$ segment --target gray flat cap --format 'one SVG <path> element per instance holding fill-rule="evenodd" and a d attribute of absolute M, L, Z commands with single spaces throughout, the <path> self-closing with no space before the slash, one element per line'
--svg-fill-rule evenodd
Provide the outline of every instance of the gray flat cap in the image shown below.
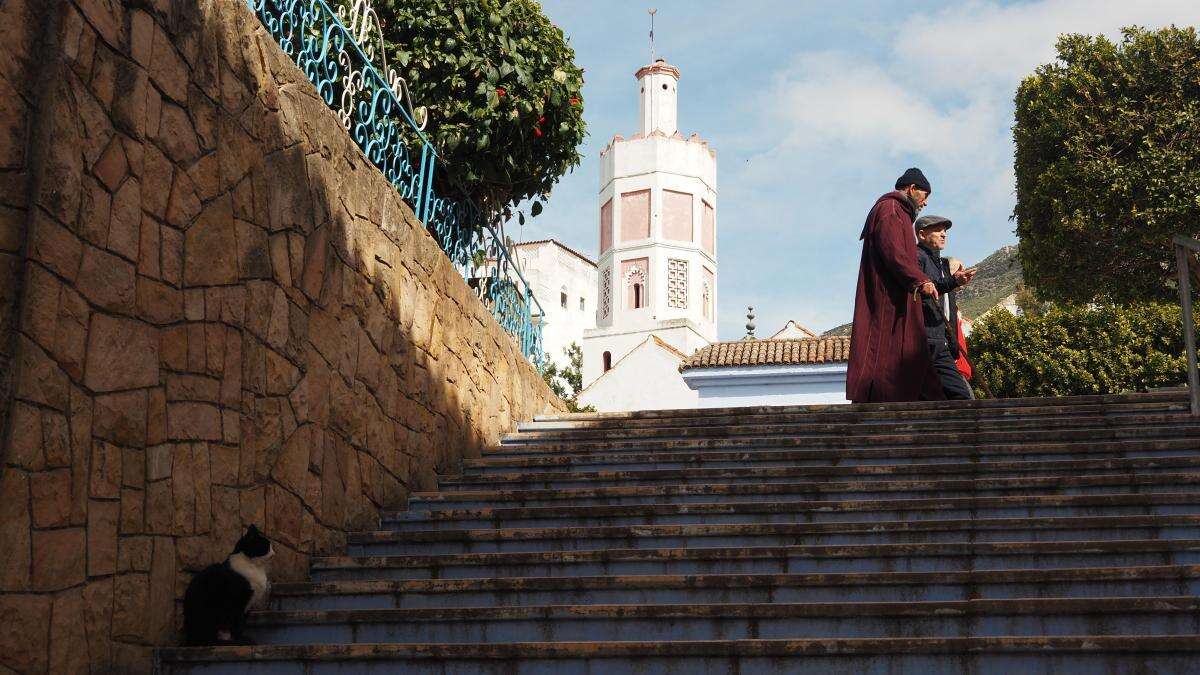
<path fill-rule="evenodd" d="M 919 231 L 931 227 L 939 225 L 944 225 L 947 230 L 952 227 L 952 221 L 944 217 L 933 215 L 926 215 L 918 218 L 914 223 L 914 230 Z"/>

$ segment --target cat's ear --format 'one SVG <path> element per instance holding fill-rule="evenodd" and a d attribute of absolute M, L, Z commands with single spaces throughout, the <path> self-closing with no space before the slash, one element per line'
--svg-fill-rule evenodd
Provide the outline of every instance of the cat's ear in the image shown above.
<path fill-rule="evenodd" d="M 247 529 L 245 534 L 250 535 L 258 534 L 258 530 L 255 524 L 250 524 Z"/>

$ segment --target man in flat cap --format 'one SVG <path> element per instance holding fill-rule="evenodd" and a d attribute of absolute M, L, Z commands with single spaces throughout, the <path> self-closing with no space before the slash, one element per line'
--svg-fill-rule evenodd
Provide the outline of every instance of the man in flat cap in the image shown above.
<path fill-rule="evenodd" d="M 860 238 L 863 244 L 855 303 L 847 378 L 847 398 L 853 402 L 880 402 L 945 399 L 945 395 L 939 379 L 932 369 L 920 297 L 938 297 L 937 287 L 919 267 L 913 222 L 932 192 L 930 183 L 919 169 L 910 168 L 895 182 L 895 190 L 880 197 L 869 212 Z"/>
<path fill-rule="evenodd" d="M 960 270 L 951 275 L 947 259 L 941 258 L 941 251 L 945 249 L 948 231 L 952 226 L 951 220 L 940 216 L 928 215 L 917 219 L 914 224 L 917 241 L 918 263 L 922 273 L 931 280 L 937 291 L 936 295 L 922 297 L 922 306 L 926 337 L 931 363 L 941 383 L 945 398 L 953 400 L 967 400 L 973 398 L 972 391 L 956 365 L 959 349 L 957 330 L 957 307 L 954 296 L 956 289 L 970 282 L 975 274 L 975 269 Z"/>

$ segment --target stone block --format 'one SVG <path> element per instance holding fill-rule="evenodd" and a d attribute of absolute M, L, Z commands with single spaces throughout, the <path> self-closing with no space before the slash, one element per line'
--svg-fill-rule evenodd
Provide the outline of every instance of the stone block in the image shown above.
<path fill-rule="evenodd" d="M 117 56 L 113 51 L 103 44 L 98 44 L 95 51 L 93 67 L 89 84 L 91 90 L 102 108 L 111 109 L 116 82 L 116 64 Z"/>
<path fill-rule="evenodd" d="M 92 399 L 80 388 L 72 386 L 70 397 L 70 413 L 68 419 L 71 441 L 72 509 L 71 524 L 81 525 L 86 522 L 88 500 L 90 489 L 92 442 Z"/>
<path fill-rule="evenodd" d="M 241 422 L 239 413 L 236 410 L 222 409 L 222 426 L 223 442 L 237 445 L 240 441 L 240 430 Z"/>
<path fill-rule="evenodd" d="M 163 280 L 175 286 L 182 286 L 184 237 L 181 233 L 169 227 L 165 227 L 160 230 L 161 246 L 161 271 Z"/>
<path fill-rule="evenodd" d="M 207 350 L 205 325 L 198 323 L 188 324 L 187 350 L 188 354 L 187 370 L 202 372 L 206 371 L 206 360 Z"/>
<path fill-rule="evenodd" d="M 152 79 L 165 94 L 181 104 L 187 102 L 187 90 L 190 72 L 187 64 L 176 50 L 172 40 L 162 28 L 155 24 L 151 26 L 153 36 L 150 61 L 147 65 Z"/>
<path fill-rule="evenodd" d="M 266 349 L 266 393 L 275 396 L 285 396 L 294 389 L 300 378 L 301 374 L 298 368 L 281 355 L 273 350 Z"/>
<path fill-rule="evenodd" d="M 30 585 L 31 547 L 30 480 L 27 474 L 15 469 L 0 469 L 0 492 L 4 497 L 0 502 L 0 541 L 5 542 L 0 548 L 0 591 L 10 592 L 28 589 Z M 4 622 L 0 621 L 0 631 L 4 630 Z M 7 596 L 0 595 L 0 601 Z"/>
<path fill-rule="evenodd" d="M 76 92 L 67 78 L 59 78 L 53 90 L 45 94 L 46 106 L 40 113 L 42 119 L 39 124 L 48 138 L 54 138 L 56 142 L 48 144 L 43 158 L 42 177 L 35 185 L 37 189 L 34 198 L 37 204 L 45 207 L 50 215 L 41 214 L 48 219 L 52 216 L 62 222 L 71 222 L 78 213 L 87 146 L 81 132 L 81 117 L 86 116 L 86 104 L 90 97 L 80 86 Z M 107 143 L 104 131 L 96 130 L 93 134 L 96 144 Z"/>
<path fill-rule="evenodd" d="M 18 351 L 16 356 L 18 377 L 16 378 L 15 391 L 17 397 L 59 410 L 67 410 L 69 381 L 66 374 L 50 356 L 38 345 L 24 336 L 18 338 Z"/>
<path fill-rule="evenodd" d="M 148 391 L 147 430 L 147 445 L 156 445 L 166 440 L 166 409 L 165 390 L 161 388 L 155 388 Z"/>
<path fill-rule="evenodd" d="M 17 594 L 0 595 L 0 665 L 17 673 L 47 673 L 52 597 L 44 595 Z"/>
<path fill-rule="evenodd" d="M 120 539 L 119 544 L 117 573 L 132 572 L 146 572 L 150 571 L 153 546 L 153 539 L 148 536 L 127 536 Z"/>
<path fill-rule="evenodd" d="M 147 395 L 145 389 L 98 395 L 94 398 L 93 418 L 94 432 L 97 437 L 123 445 L 140 447 L 145 445 L 147 433 Z"/>
<path fill-rule="evenodd" d="M 167 156 L 178 165 L 187 165 L 194 161 L 200 154 L 199 142 L 195 130 L 189 117 L 184 108 L 163 100 L 156 140 Z M 177 178 L 183 172 L 177 172 Z"/>
<path fill-rule="evenodd" d="M 93 443 L 93 448 L 91 457 L 90 496 L 94 498 L 107 499 L 118 499 L 120 495 L 121 477 L 123 465 L 123 456 L 120 448 L 102 440 L 96 439 Z"/>
<path fill-rule="evenodd" d="M 150 216 L 144 215 L 139 230 L 139 239 L 138 266 L 137 270 L 139 275 L 155 279 L 161 278 L 160 235 L 160 225 Z"/>
<path fill-rule="evenodd" d="M 184 290 L 184 312 L 185 318 L 189 321 L 203 321 L 206 315 L 205 308 L 205 297 L 206 289 L 200 288 L 192 288 Z"/>
<path fill-rule="evenodd" d="M 113 197 L 107 248 L 131 261 L 138 261 L 140 241 L 140 226 L 142 218 L 142 208 L 141 185 L 138 179 L 131 177 L 124 182 Z"/>
<path fill-rule="evenodd" d="M 167 215 L 168 201 L 171 196 L 174 179 L 174 167 L 170 161 L 159 149 L 150 143 L 144 146 L 144 183 L 142 191 L 142 206 L 145 211 L 160 220 L 166 219 Z"/>
<path fill-rule="evenodd" d="M 177 595 L 176 588 L 176 549 L 175 540 L 169 537 L 155 537 L 154 542 L 149 581 L 150 598 L 149 603 L 149 639 L 156 644 L 164 644 L 171 640 L 176 632 L 176 615 L 175 604 Z"/>
<path fill-rule="evenodd" d="M 92 174 L 111 192 L 115 192 L 128 174 L 128 165 L 123 144 L 119 136 L 114 136 L 110 141 L 98 160 L 92 167 Z"/>
<path fill-rule="evenodd" d="M 302 527 L 303 514 L 304 510 L 300 498 L 277 485 L 269 484 L 266 488 L 266 524 L 265 533 L 273 540 L 298 549 L 303 546 Z"/>
<path fill-rule="evenodd" d="M 32 499 L 33 526 L 40 528 L 51 528 L 69 525 L 71 510 L 71 473 L 69 469 L 56 469 L 58 470 L 40 472 L 32 474 L 30 484 Z"/>
<path fill-rule="evenodd" d="M 94 391 L 101 392 L 154 386 L 158 383 L 159 355 L 159 343 L 153 327 L 139 321 L 97 314 L 93 316 L 88 342 L 85 384 Z M 129 354 L 136 354 L 137 358 L 130 359 Z"/>
<path fill-rule="evenodd" d="M 123 448 L 122 486 L 126 488 L 143 488 L 145 483 L 146 461 L 146 453 L 143 447 Z"/>
<path fill-rule="evenodd" d="M 150 590 L 149 575 L 141 573 L 129 573 L 116 576 L 114 584 L 114 598 L 112 616 L 112 635 L 117 640 L 123 640 L 141 642 L 148 640 L 149 624 L 149 608 Z"/>
<path fill-rule="evenodd" d="M 240 399 L 242 390 L 243 366 L 242 352 L 243 346 L 243 341 L 239 332 L 229 328 L 224 341 L 225 352 L 223 357 L 222 376 L 219 395 L 221 404 L 228 407 L 240 407 Z"/>
<path fill-rule="evenodd" d="M 176 440 L 209 440 L 218 441 L 222 439 L 220 410 L 214 405 L 195 402 L 168 402 L 167 409 L 167 430 L 168 438 Z"/>
<path fill-rule="evenodd" d="M 183 319 L 183 294 L 179 289 L 147 277 L 138 276 L 136 282 L 137 317 L 157 325 L 164 325 L 178 322 Z"/>
<path fill-rule="evenodd" d="M 234 486 L 238 484 L 238 479 L 240 459 L 240 448 L 235 445 L 226 445 L 213 443 L 209 445 L 211 481 L 214 485 Z M 227 413 L 231 411 L 222 411 Z"/>
<path fill-rule="evenodd" d="M 130 54 L 134 61 L 144 67 L 149 67 L 151 63 L 154 38 L 156 33 L 154 19 L 147 12 L 136 9 L 130 12 Z"/>
<path fill-rule="evenodd" d="M 31 225 L 28 238 L 28 258 L 38 261 L 60 276 L 70 281 L 74 281 L 79 268 L 83 244 L 74 234 L 42 212 L 36 210 Z"/>
<path fill-rule="evenodd" d="M 57 332 L 52 352 L 57 360 L 74 381 L 83 381 L 84 375 L 88 329 L 91 313 L 90 307 L 84 298 L 70 286 L 63 286 L 60 297 L 57 324 Z"/>
<path fill-rule="evenodd" d="M 151 87 L 146 70 L 122 58 L 116 65 L 116 88 L 112 110 L 114 123 L 119 129 L 135 139 L 139 149 L 141 140 L 147 137 L 147 93 Z M 131 146 L 126 142 L 127 157 L 130 161 L 130 171 L 135 175 L 142 175 L 142 166 L 136 168 L 132 158 L 128 154 Z"/>
<path fill-rule="evenodd" d="M 145 518 L 146 532 L 152 534 L 174 534 L 174 519 L 173 480 L 167 479 L 147 484 L 145 499 Z"/>
<path fill-rule="evenodd" d="M 52 350 L 57 330 L 59 299 L 63 284 L 45 268 L 37 264 L 26 265 L 24 288 L 25 301 L 21 303 L 22 315 L 20 324 L 22 332 L 39 345 L 48 350 Z M 17 291 L 16 279 L 13 279 L 12 290 Z M 12 302 L 16 305 L 17 298 L 13 297 Z"/>
<path fill-rule="evenodd" d="M 173 463 L 173 446 L 165 444 L 148 447 L 146 451 L 147 466 L 146 471 L 146 481 L 157 481 L 171 476 Z"/>
<path fill-rule="evenodd" d="M 113 604 L 113 577 L 89 581 L 83 589 L 85 604 L 87 645 L 92 672 L 111 672 L 112 652 L 111 628 Z"/>
<path fill-rule="evenodd" d="M 86 620 L 83 588 L 76 588 L 61 593 L 54 598 L 52 608 L 52 623 L 50 628 L 49 653 L 49 673 L 83 673 L 89 670 L 86 629 Z"/>
<path fill-rule="evenodd" d="M 192 450 L 189 444 L 175 444 L 172 449 L 173 453 L 171 487 L 171 502 L 173 506 L 171 514 L 172 532 L 179 534 L 194 534 L 196 524 L 196 501 L 194 468 Z"/>
<path fill-rule="evenodd" d="M 89 24 L 94 27 L 101 39 L 114 48 L 121 48 L 125 43 L 125 36 L 123 16 L 123 9 L 120 3 L 115 0 L 81 0 L 75 4 L 87 19 Z"/>
<path fill-rule="evenodd" d="M 67 417 L 63 414 L 48 410 L 42 410 L 42 432 L 44 457 L 48 468 L 70 467 L 72 460 L 70 429 Z"/>
<path fill-rule="evenodd" d="M 12 436 L 8 455 L 5 459 L 9 464 L 32 471 L 39 471 L 46 467 L 43 446 L 42 414 L 38 408 L 18 400 L 12 402 L 11 415 Z"/>
<path fill-rule="evenodd" d="M 32 534 L 32 589 L 40 591 L 57 591 L 83 583 L 85 576 L 85 563 L 86 541 L 83 527 L 49 530 L 34 530 Z"/>
<path fill-rule="evenodd" d="M 306 494 L 307 484 L 306 479 L 309 463 L 309 454 L 312 442 L 314 426 L 304 426 L 299 428 L 288 437 L 279 453 L 271 470 L 271 477 L 294 493 L 300 495 Z"/>
<path fill-rule="evenodd" d="M 266 231 L 257 226 L 242 220 L 235 220 L 236 227 L 239 275 L 244 279 L 269 279 L 272 275 L 272 270 L 269 239 Z"/>
<path fill-rule="evenodd" d="M 225 351 L 224 344 L 227 332 L 223 325 L 215 323 L 208 323 L 203 325 L 204 331 L 205 363 L 205 371 L 216 377 L 221 377 Z"/>
<path fill-rule="evenodd" d="M 84 177 L 79 214 L 76 231 L 87 241 L 97 246 L 102 247 L 106 246 L 111 217 L 112 196 L 100 182 L 90 177 Z"/>
<path fill-rule="evenodd" d="M 78 289 L 90 302 L 104 309 L 123 314 L 133 314 L 135 299 L 135 266 L 128 261 L 101 249 L 85 244 L 78 279 Z"/>
<path fill-rule="evenodd" d="M 120 506 L 119 532 L 123 535 L 134 534 L 139 534 L 145 531 L 145 492 L 139 489 L 129 488 L 123 488 Z"/>
<path fill-rule="evenodd" d="M 235 226 L 232 216 L 232 197 L 227 194 L 206 205 L 195 224 L 186 232 L 184 271 L 185 284 L 191 286 L 232 284 L 238 281 Z"/>
<path fill-rule="evenodd" d="M 87 574 L 92 577 L 113 574 L 116 570 L 120 508 L 120 502 L 92 500 L 89 505 L 89 515 L 87 529 Z"/>
<path fill-rule="evenodd" d="M 220 381 L 214 378 L 200 375 L 184 374 L 173 374 L 167 376 L 166 396 L 168 401 L 193 401 L 213 403 L 218 402 Z"/>
<path fill-rule="evenodd" d="M 160 355 L 162 368 L 169 370 L 184 371 L 188 369 L 188 342 L 189 326 L 173 326 L 160 332 Z"/>

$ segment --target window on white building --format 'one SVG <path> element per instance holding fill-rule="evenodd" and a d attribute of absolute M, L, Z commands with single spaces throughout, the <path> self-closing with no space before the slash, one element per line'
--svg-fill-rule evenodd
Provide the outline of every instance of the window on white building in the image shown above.
<path fill-rule="evenodd" d="M 579 309 L 581 312 L 585 311 L 585 299 L 581 297 L 579 300 Z"/>
<path fill-rule="evenodd" d="M 633 309 L 643 308 L 643 285 L 639 283 L 635 283 L 633 286 Z"/>
<path fill-rule="evenodd" d="M 562 309 L 567 309 L 568 303 L 568 294 L 565 285 L 560 291 L 560 304 Z"/>
<path fill-rule="evenodd" d="M 605 351 L 603 354 L 603 372 L 606 372 L 611 369 L 612 365 L 611 360 L 611 352 Z"/>

